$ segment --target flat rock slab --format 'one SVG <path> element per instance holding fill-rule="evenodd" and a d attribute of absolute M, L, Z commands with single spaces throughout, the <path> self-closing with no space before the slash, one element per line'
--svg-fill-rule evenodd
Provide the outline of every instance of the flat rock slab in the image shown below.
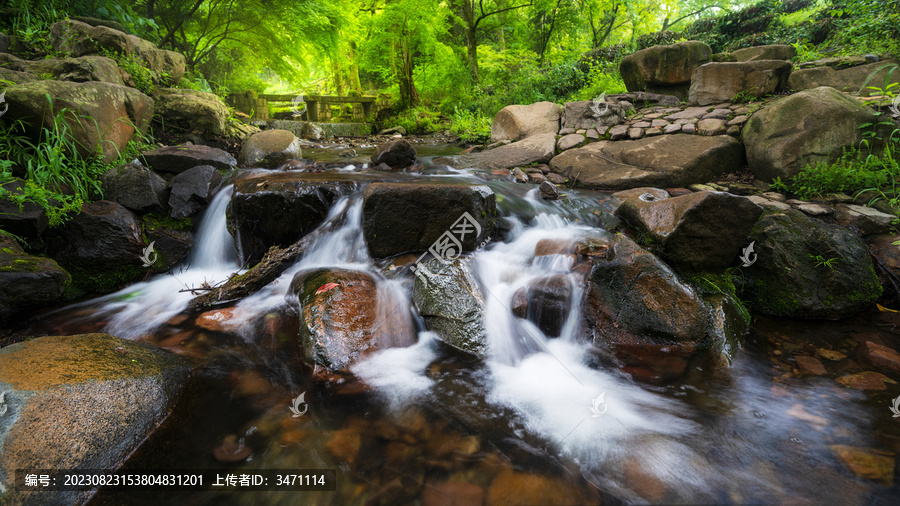
<path fill-rule="evenodd" d="M 223 150 L 206 146 L 185 144 L 176 146 L 169 146 L 141 153 L 143 157 L 151 169 L 159 173 L 178 174 L 194 167 L 204 165 L 212 166 L 218 170 L 232 170 L 237 164 L 236 159 Z"/>
<path fill-rule="evenodd" d="M 4 392 L 7 411 L 0 419 L 0 484 L 6 491 L 11 504 L 80 504 L 85 502 L 94 492 L 64 491 L 25 493 L 13 490 L 12 483 L 17 469 L 116 469 L 166 417 L 184 389 L 193 368 L 189 360 L 156 347 L 103 334 L 87 334 L 72 336 L 48 336 L 11 345 L 0 350 L 0 392 Z"/>
<path fill-rule="evenodd" d="M 621 190 L 645 186 L 660 187 L 684 187 L 696 183 L 704 183 L 721 174 L 740 169 L 744 163 L 744 151 L 741 142 L 726 136 L 707 137 L 675 134 L 666 136 L 656 136 L 630 141 L 600 141 L 581 148 L 566 151 L 551 160 L 550 167 L 552 171 L 575 179 L 584 186 L 617 190 Z"/>
<path fill-rule="evenodd" d="M 443 163 L 458 168 L 499 169 L 509 169 L 534 163 L 547 163 L 554 157 L 556 145 L 556 133 L 543 133 L 483 152 L 435 159 L 434 163 Z"/>

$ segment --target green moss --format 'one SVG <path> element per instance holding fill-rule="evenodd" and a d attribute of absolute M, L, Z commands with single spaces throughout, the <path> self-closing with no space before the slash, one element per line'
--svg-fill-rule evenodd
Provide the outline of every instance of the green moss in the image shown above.
<path fill-rule="evenodd" d="M 140 265 L 131 265 L 114 269 L 105 269 L 99 272 L 88 271 L 84 269 L 77 268 L 71 269 L 75 293 L 81 294 L 88 293 L 108 293 L 114 291 L 124 285 L 141 279 L 147 273 Z"/>
<path fill-rule="evenodd" d="M 162 228 L 179 231 L 184 231 L 191 232 L 193 225 L 190 218 L 174 219 L 167 214 L 156 212 L 158 213 L 151 213 L 143 216 L 143 222 L 145 230 L 156 230 Z"/>

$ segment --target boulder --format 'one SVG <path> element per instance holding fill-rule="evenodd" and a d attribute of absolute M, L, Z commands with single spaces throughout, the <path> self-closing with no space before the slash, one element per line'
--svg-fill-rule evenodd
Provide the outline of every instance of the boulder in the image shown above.
<path fill-rule="evenodd" d="M 774 102 L 754 114 L 743 127 L 742 132 L 749 167 L 755 176 L 769 183 L 777 176 L 784 180 L 792 178 L 804 168 L 822 163 L 830 164 L 838 160 L 847 149 L 857 147 L 863 139 L 861 124 L 877 122 L 873 111 L 831 87 L 820 87 L 794 94 Z"/>
<path fill-rule="evenodd" d="M 790 61 L 796 54 L 796 50 L 793 46 L 780 44 L 768 45 L 750 47 L 736 50 L 731 53 L 738 62 L 742 62 L 762 60 L 781 60 Z"/>
<path fill-rule="evenodd" d="M 491 129 L 491 141 L 496 142 L 504 140 L 518 141 L 538 134 L 556 134 L 560 127 L 560 107 L 556 104 L 549 102 L 540 102 L 529 105 L 509 105 L 500 110 L 495 117 Z"/>
<path fill-rule="evenodd" d="M 494 233 L 496 214 L 496 199 L 492 190 L 485 185 L 429 183 L 372 183 L 365 189 L 362 216 L 363 232 L 370 254 L 377 259 L 409 252 L 422 252 L 433 250 L 447 257 L 454 257 L 465 251 L 471 251 Z"/>
<path fill-rule="evenodd" d="M 897 215 L 886 213 L 870 207 L 858 205 L 841 203 L 834 206 L 834 216 L 837 223 L 846 226 L 852 227 L 859 231 L 860 235 L 865 236 L 885 233 L 888 232 Z"/>
<path fill-rule="evenodd" d="M 243 254 L 243 263 L 256 264 L 271 246 L 288 246 L 320 225 L 324 220 L 330 208 L 340 196 L 348 195 L 354 191 L 356 185 L 351 181 L 329 178 L 329 174 L 282 172 L 235 181 L 232 198 L 227 210 L 227 224 L 229 232 L 237 239 L 238 248 Z"/>
<path fill-rule="evenodd" d="M 50 43 L 55 51 L 80 56 L 96 54 L 104 50 L 133 57 L 143 62 L 150 70 L 155 84 L 177 84 L 183 76 L 186 68 L 185 57 L 177 52 L 159 49 L 151 42 L 106 26 L 92 26 L 83 22 L 71 19 L 56 22 L 50 26 Z"/>
<path fill-rule="evenodd" d="M 129 163 L 110 169 L 101 176 L 102 189 L 104 198 L 118 203 L 131 210 L 140 213 L 159 211 L 163 210 L 169 197 L 165 180 L 151 170 L 137 163 Z"/>
<path fill-rule="evenodd" d="M 0 53 L 5 53 L 9 51 L 12 42 L 10 36 L 5 33 L 0 32 Z"/>
<path fill-rule="evenodd" d="M 469 260 L 461 258 L 448 259 L 432 258 L 421 263 L 415 274 L 412 298 L 428 329 L 434 332 L 445 343 L 479 357 L 485 357 L 489 352 L 489 345 L 484 321 L 485 299 Z"/>
<path fill-rule="evenodd" d="M 0 198 L 0 229 L 25 239 L 31 247 L 40 246 L 42 242 L 41 236 L 46 229 L 49 221 L 46 212 L 40 205 L 30 202 L 24 203 L 21 208 L 14 202 L 6 198 Z M 4 191 L 13 194 L 17 194 L 21 192 L 25 185 L 24 181 L 20 179 L 14 179 L 1 185 Z"/>
<path fill-rule="evenodd" d="M 670 45 L 658 45 L 638 51 L 625 57 L 620 64 L 619 69 L 623 80 L 629 92 L 642 91 L 676 96 L 680 99 L 686 98 L 693 72 L 699 66 L 710 61 L 712 53 L 711 48 L 703 42 L 695 41 L 688 41 Z"/>
<path fill-rule="evenodd" d="M 168 416 L 188 383 L 192 370 L 189 360 L 151 345 L 122 339 L 104 334 L 87 334 L 70 336 L 48 336 L 13 344 L 0 350 L 0 391 L 5 393 L 6 414 L 0 418 L 0 488 L 7 491 L 4 497 L 11 504 L 85 504 L 97 490 L 78 491 L 61 489 L 35 492 L 17 490 L 13 483 L 16 472 L 23 469 L 85 469 L 114 470 L 119 468 Z"/>
<path fill-rule="evenodd" d="M 630 102 L 619 102 L 608 100 L 603 102 L 583 101 L 565 103 L 562 128 L 588 129 L 600 126 L 610 127 L 624 122 L 627 112 L 635 109 Z"/>
<path fill-rule="evenodd" d="M 84 56 L 76 58 L 66 58 L 62 59 L 48 58 L 37 60 L 23 60 L 8 54 L 0 54 L 0 62 L 6 70 L 29 73 L 34 76 L 51 75 L 54 79 L 77 82 L 96 81 L 124 85 L 122 74 L 117 63 L 112 59 L 101 56 Z"/>
<path fill-rule="evenodd" d="M 739 254 L 751 229 L 764 210 L 747 199 L 722 192 L 703 191 L 672 198 L 644 200 L 639 196 L 629 198 L 614 212 L 619 216 L 648 237 L 664 260 L 675 268 L 693 271 L 716 270 L 728 267 Z"/>
<path fill-rule="evenodd" d="M 224 136 L 229 132 L 227 122 L 229 114 L 227 107 L 216 94 L 186 89 L 163 88 L 158 90 L 154 97 L 156 101 L 156 111 L 166 124 L 171 124 L 187 129 L 194 134 L 206 137 Z"/>
<path fill-rule="evenodd" d="M 696 183 L 704 183 L 721 174 L 741 169 L 744 165 L 743 147 L 736 139 L 725 136 L 705 137 L 682 134 L 674 134 L 629 141 L 601 141 L 562 153 L 551 160 L 550 168 L 553 172 L 573 178 L 583 186 L 619 190 L 648 186 L 667 188 L 672 187 L 684 187 Z"/>
<path fill-rule="evenodd" d="M 506 169 L 538 163 L 547 163 L 554 157 L 556 146 L 556 133 L 545 133 L 536 135 L 508 144 L 482 152 L 434 159 L 434 163 L 449 165 L 457 168 Z"/>
<path fill-rule="evenodd" d="M 238 158 L 238 163 L 243 167 L 265 167 L 274 168 L 292 159 L 299 159 L 303 156 L 299 139 L 292 133 L 286 130 L 276 130 L 264 130 L 254 134 L 245 140 Z"/>
<path fill-rule="evenodd" d="M 523 307 L 518 310 L 524 312 L 522 316 L 535 324 L 546 336 L 555 338 L 560 336 L 570 314 L 574 288 L 568 274 L 552 274 L 536 278 L 529 282 L 527 286 L 523 288 Z"/>
<path fill-rule="evenodd" d="M 150 254 L 157 259 L 150 268 L 155 272 L 165 272 L 175 267 L 187 259 L 194 243 L 194 238 L 191 232 L 191 222 L 187 220 L 177 221 L 167 220 L 156 214 L 148 214 L 141 217 L 143 231 L 146 238 L 153 246 L 153 251 L 156 255 Z"/>
<path fill-rule="evenodd" d="M 416 163 L 417 154 L 415 149 L 409 141 L 405 139 L 399 139 L 382 144 L 377 147 L 371 157 L 372 165 L 378 165 L 383 163 L 394 169 L 404 169 Z"/>
<path fill-rule="evenodd" d="M 101 293 L 112 291 L 126 283 L 140 279 L 145 273 L 140 259 L 145 245 L 141 239 L 140 224 L 134 214 L 115 202 L 104 200 L 83 205 L 80 213 L 61 226 L 49 230 L 45 233 L 49 255 L 73 275 L 73 287 L 83 291 Z"/>
<path fill-rule="evenodd" d="M 193 216 L 203 211 L 212 200 L 216 190 L 223 182 L 223 176 L 212 165 L 200 165 L 176 175 L 169 182 L 171 193 L 168 200 L 168 206 L 171 210 L 171 218 L 178 219 Z"/>
<path fill-rule="evenodd" d="M 792 65 L 788 62 L 779 60 L 759 60 L 747 62 L 721 63 L 707 63 L 696 68 L 692 77 L 688 98 L 688 104 L 704 106 L 733 100 L 736 96 L 743 94 L 745 98 L 756 98 L 782 91 L 786 88 Z"/>
<path fill-rule="evenodd" d="M 573 148 L 579 145 L 585 141 L 585 136 L 580 134 L 569 134 L 560 138 L 557 142 L 557 148 L 560 152 L 568 150 Z"/>
<path fill-rule="evenodd" d="M 900 72 L 895 71 L 891 74 L 891 69 L 900 63 L 896 60 L 885 60 L 879 62 L 839 69 L 827 65 L 819 67 L 797 70 L 791 73 L 788 83 L 789 88 L 797 91 L 814 89 L 825 86 L 853 93 L 859 93 L 862 97 L 880 93 L 876 91 L 864 88 L 868 86 L 884 87 L 886 83 L 900 84 Z"/>
<path fill-rule="evenodd" d="M 202 145 L 194 145 L 189 143 L 182 145 L 165 147 L 143 152 L 141 156 L 150 168 L 159 173 L 170 174 L 179 174 L 192 168 L 203 165 L 211 166 L 218 170 L 225 171 L 230 171 L 235 168 L 237 161 L 229 154 L 223 150 Z"/>
<path fill-rule="evenodd" d="M 71 276 L 52 259 L 26 254 L 15 240 L 0 233 L 0 325 L 27 310 L 51 303 L 59 299 L 71 281 Z"/>
<path fill-rule="evenodd" d="M 362 356 L 396 341 L 411 343 L 416 341 L 416 333 L 410 312 L 391 311 L 393 305 L 384 292 L 379 290 L 377 280 L 367 272 L 327 268 L 297 273 L 292 280 L 289 299 L 298 302 L 301 313 L 299 335 L 301 345 L 309 362 L 335 370 L 346 369 Z"/>
<path fill-rule="evenodd" d="M 116 21 L 108 20 L 85 16 L 71 16 L 70 19 L 83 22 L 91 26 L 103 26 L 117 30 L 122 32 L 126 32 L 126 28 L 120 23 Z"/>
<path fill-rule="evenodd" d="M 0 80 L 10 81 L 16 84 L 19 84 L 37 81 L 39 78 L 32 74 L 26 72 L 16 71 L 0 66 Z"/>
<path fill-rule="evenodd" d="M 69 134 L 74 141 L 81 156 L 93 156 L 97 149 L 101 150 L 103 162 L 109 163 L 115 160 L 136 131 L 144 131 L 148 126 L 154 110 L 154 100 L 135 89 L 119 85 L 92 81 L 81 83 L 65 81 L 43 80 L 18 85 L 8 88 L 5 97 L 9 107 L 4 120 L 23 120 L 28 134 L 37 139 L 41 133 L 41 129 L 52 124 L 56 115 L 65 109 L 64 115 Z M 48 101 L 48 94 L 52 101 Z"/>
<path fill-rule="evenodd" d="M 798 210 L 767 211 L 752 229 L 750 237 L 755 243 L 757 259 L 751 266 L 743 268 L 745 282 L 742 298 L 748 300 L 755 311 L 765 314 L 780 316 L 835 319 L 852 315 L 870 308 L 882 292 L 866 245 L 856 234 L 845 228 L 808 217 Z"/>

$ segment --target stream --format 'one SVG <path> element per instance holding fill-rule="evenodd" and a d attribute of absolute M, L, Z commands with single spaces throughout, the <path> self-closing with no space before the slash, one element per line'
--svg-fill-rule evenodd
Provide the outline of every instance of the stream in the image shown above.
<path fill-rule="evenodd" d="M 563 255 L 534 256 L 538 240 L 569 238 L 612 225 L 605 193 L 563 189 L 568 199 L 542 201 L 533 185 L 511 183 L 483 171 L 436 170 L 432 176 L 378 173 L 382 180 L 447 180 L 488 185 L 496 194 L 502 230 L 472 256 L 473 271 L 486 297 L 485 327 L 489 338 L 488 358 L 480 361 L 453 350 L 427 330 L 412 301 L 413 274 L 391 262 L 371 259 L 362 234 L 362 190 L 374 173 L 349 163 L 340 176 L 361 181 L 356 192 L 337 201 L 305 255 L 269 286 L 229 308 L 228 319 L 204 325 L 181 313 L 194 296 L 189 289 L 222 282 L 242 269 L 224 218 L 232 186 L 223 187 L 205 212 L 189 259 L 181 267 L 106 296 L 54 310 L 17 332 L 29 335 L 68 335 L 96 331 L 142 341 L 203 360 L 186 395 L 160 429 L 124 465 L 132 469 L 336 469 L 337 485 L 335 492 L 201 492 L 129 493 L 101 490 L 90 504 L 445 504 L 448 496 L 464 504 L 514 504 L 524 497 L 528 504 L 688 503 L 896 504 L 899 488 L 856 477 L 836 456 L 832 445 L 900 450 L 900 427 L 884 403 L 826 378 L 795 376 L 779 352 L 802 348 L 846 348 L 846 343 L 872 334 L 898 343 L 900 318 L 878 312 L 839 322 L 779 320 L 757 317 L 728 369 L 711 371 L 694 366 L 683 378 L 661 387 L 636 381 L 578 339 L 581 307 L 573 303 L 559 336 L 549 339 L 535 324 L 514 315 L 509 303 L 517 289 L 542 276 L 559 275 L 573 288 L 573 301 L 582 299 L 571 258 Z M 387 330 L 380 349 L 353 365 L 349 374 L 335 375 L 303 363 L 297 340 L 297 308 L 287 295 L 291 280 L 297 272 L 322 267 L 364 271 L 376 279 L 380 296 L 378 319 Z M 455 147 L 433 145 L 420 160 L 458 152 Z M 330 161 L 345 145 L 304 152 Z M 302 416 L 292 416 L 292 403 L 301 393 L 308 408 Z M 417 335 L 417 342 L 390 336 Z M 396 325 L 414 325 L 408 333 Z"/>

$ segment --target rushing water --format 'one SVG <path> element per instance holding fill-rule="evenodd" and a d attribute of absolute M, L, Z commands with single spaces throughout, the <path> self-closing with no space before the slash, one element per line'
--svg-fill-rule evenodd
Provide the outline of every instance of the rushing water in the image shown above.
<path fill-rule="evenodd" d="M 190 334 L 195 341 L 214 341 L 201 349 L 209 364 L 198 373 L 205 387 L 189 407 L 183 406 L 128 464 L 140 467 L 259 469 L 338 468 L 338 487 L 336 493 L 231 493 L 229 504 L 395 504 L 420 501 L 432 490 L 452 482 L 478 485 L 492 503 L 503 504 L 529 483 L 558 484 L 559 502 L 687 502 L 836 504 L 887 503 L 896 490 L 851 476 L 828 448 L 835 443 L 874 448 L 900 436 L 894 428 L 880 428 L 877 442 L 872 420 L 884 418 L 862 394 L 823 379 L 802 380 L 787 374 L 766 351 L 768 336 L 801 336 L 810 326 L 756 328 L 728 371 L 705 371 L 694 367 L 684 379 L 662 388 L 637 383 L 578 339 L 581 306 L 573 302 L 558 338 L 548 338 L 535 324 L 515 316 L 511 308 L 514 293 L 536 279 L 560 275 L 572 290 L 572 301 L 581 301 L 581 282 L 568 255 L 535 256 L 536 243 L 597 233 L 610 217 L 596 211 L 606 197 L 573 191 L 568 201 L 544 202 L 521 185 L 492 181 L 506 223 L 504 240 L 497 239 L 468 257 L 486 298 L 485 325 L 489 339 L 489 356 L 483 362 L 456 354 L 425 329 L 411 302 L 412 276 L 370 258 L 362 234 L 362 200 L 360 192 L 337 201 L 303 258 L 268 286 L 237 304 L 221 330 L 212 333 L 174 322 L 193 295 L 184 289 L 224 280 L 240 268 L 224 223 L 231 188 L 221 190 L 204 215 L 192 254 L 183 269 L 129 287 L 112 295 L 56 311 L 55 322 L 102 321 L 105 333 L 165 344 L 168 335 Z M 287 292 L 291 280 L 300 271 L 324 267 L 358 270 L 372 275 L 378 286 L 378 321 L 386 327 L 416 324 L 417 331 L 394 328 L 388 335 L 418 335 L 417 342 L 383 339 L 380 350 L 352 366 L 353 376 L 327 382 L 315 381 L 296 356 L 296 311 Z M 219 504 L 221 494 L 179 494 L 127 497 L 128 502 Z M 222 444 L 230 439 L 253 449 L 252 456 L 237 463 L 222 464 Z M 305 417 L 293 418 L 287 406 L 302 391 L 311 409 Z M 451 177 L 483 184 L 484 174 L 464 171 Z M 120 504 L 126 497 L 107 492 L 98 496 L 98 503 Z M 520 476 L 508 486 L 500 484 L 507 476 Z"/>

